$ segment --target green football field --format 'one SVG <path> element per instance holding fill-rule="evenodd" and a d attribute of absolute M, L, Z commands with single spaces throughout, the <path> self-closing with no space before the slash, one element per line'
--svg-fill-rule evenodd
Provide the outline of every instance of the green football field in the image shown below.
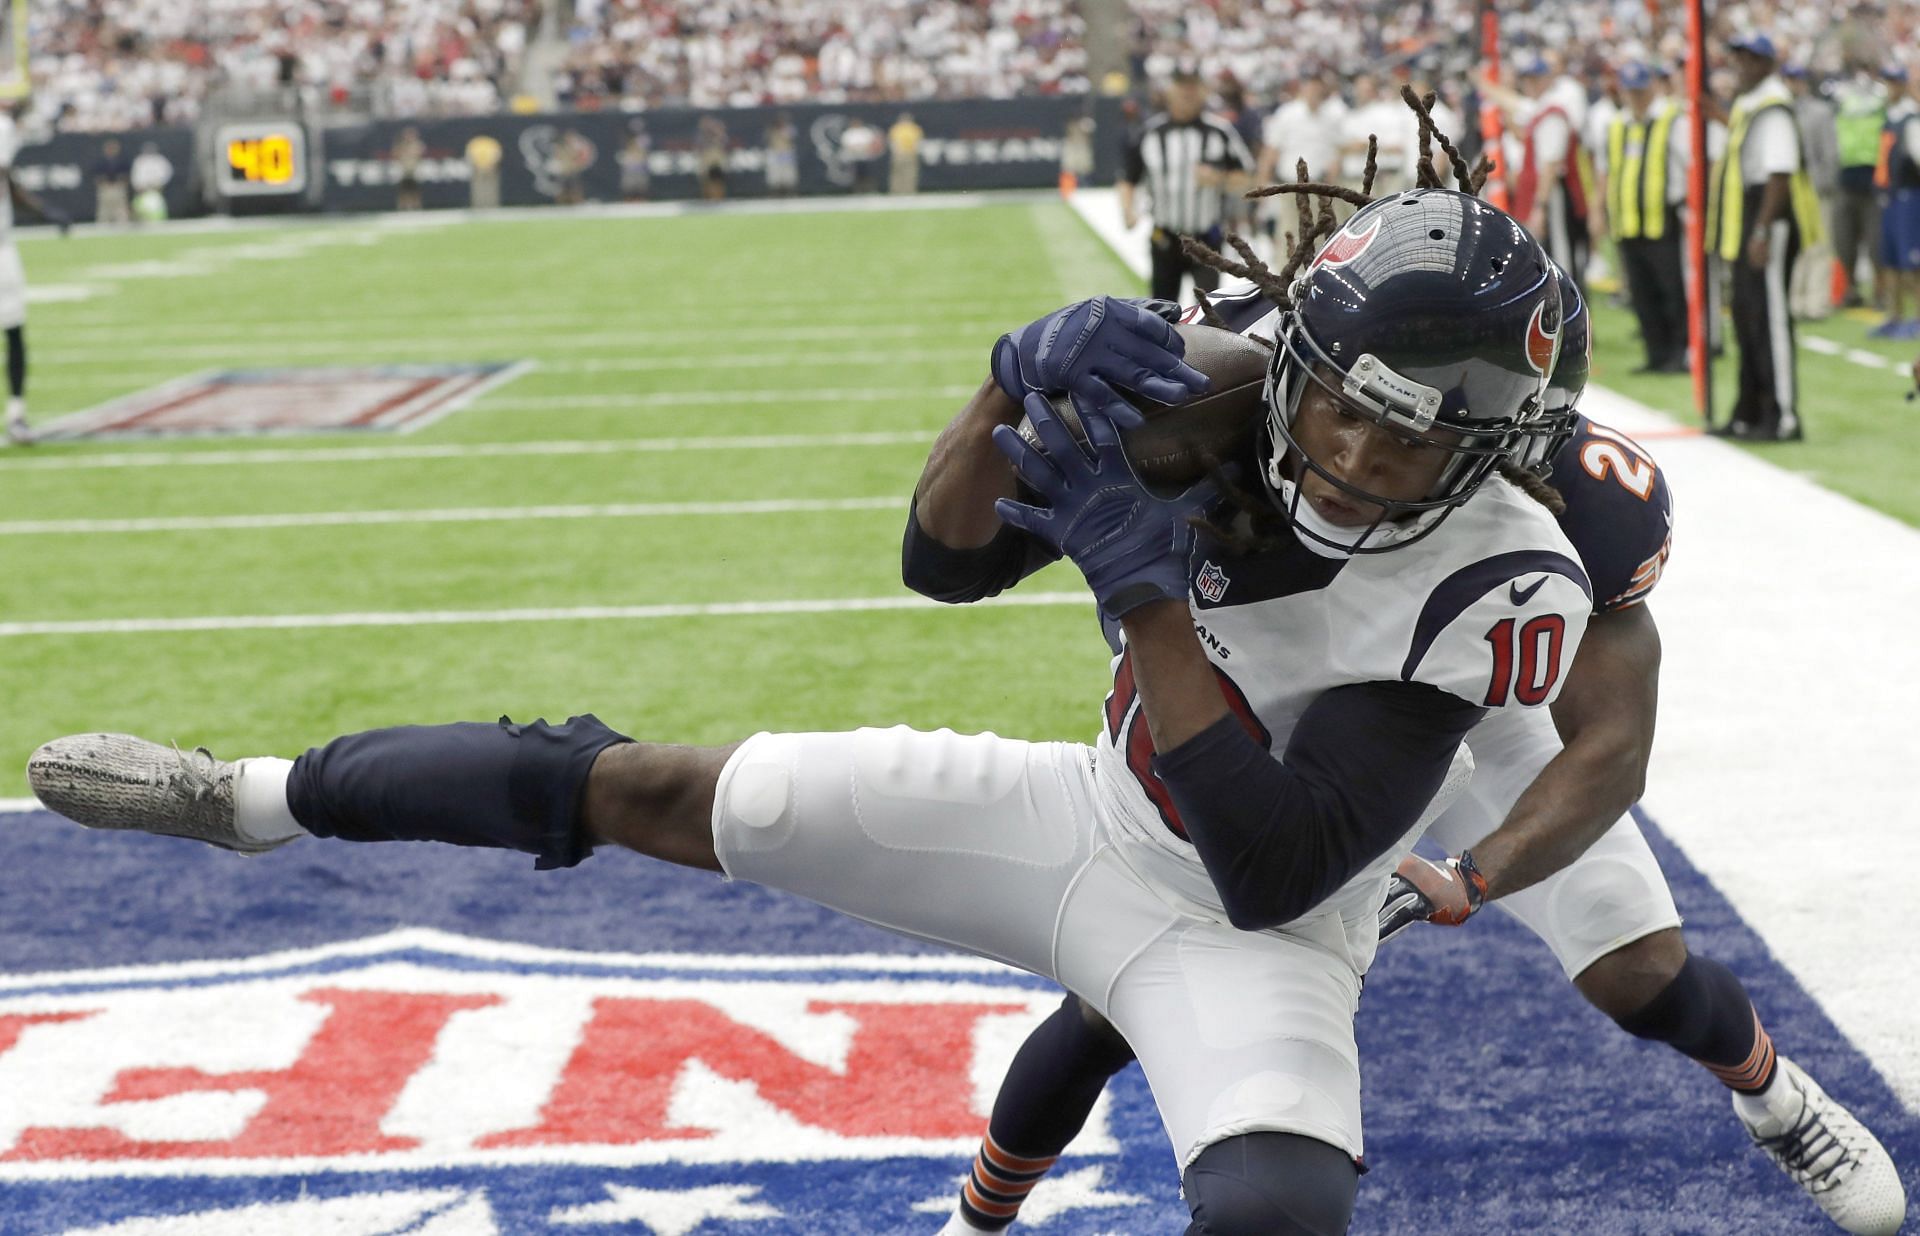
<path fill-rule="evenodd" d="M 909 722 L 1047 738 L 1089 737 L 1107 666 L 1090 605 L 871 608 L 907 595 L 898 580 L 899 532 L 927 442 L 980 380 L 995 335 L 1068 299 L 1139 284 L 1060 203 L 1016 199 L 957 209 L 363 221 L 28 240 L 22 247 L 31 284 L 51 296 L 32 308 L 30 409 L 37 423 L 208 368 L 530 360 L 529 370 L 417 433 L 57 444 L 0 452 L 4 697 L 0 726 L 0 797 L 24 795 L 25 756 L 45 738 L 87 728 L 121 729 L 232 753 L 292 753 L 340 732 L 386 724 L 587 712 L 651 740 L 716 741 L 772 730 Z M 1919 523 L 1920 415 L 1893 374 L 1810 354 L 1804 375 L 1810 442 L 1768 456 L 1898 516 Z M 1600 308 L 1597 380 L 1681 413 L 1685 385 L 1624 375 L 1637 361 L 1624 313 Z M 1072 568 L 1054 567 L 1022 592 L 1080 591 Z M 1843 321 L 1821 329 L 1859 347 L 1865 327 Z"/>

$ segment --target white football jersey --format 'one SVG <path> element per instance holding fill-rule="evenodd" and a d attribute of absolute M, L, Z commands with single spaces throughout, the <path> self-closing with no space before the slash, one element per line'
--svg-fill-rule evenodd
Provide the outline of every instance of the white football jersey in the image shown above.
<path fill-rule="evenodd" d="M 1324 558 L 1303 547 L 1231 559 L 1204 538 L 1190 561 L 1193 619 L 1231 708 L 1277 759 L 1282 755 L 1304 710 L 1324 691 L 1347 684 L 1405 682 L 1422 683 L 1484 708 L 1544 706 L 1556 697 L 1591 613 L 1590 584 L 1576 553 L 1550 512 L 1498 477 L 1492 477 L 1427 538 L 1386 553 Z M 1096 780 L 1113 841 L 1137 872 L 1189 906 L 1223 917 L 1219 897 L 1150 763 L 1154 752 L 1124 647 L 1114 661 L 1115 683 L 1098 742 Z M 1306 918 L 1339 917 L 1345 948 L 1371 956 L 1372 925 L 1384 884 L 1401 854 L 1387 851 Z"/>

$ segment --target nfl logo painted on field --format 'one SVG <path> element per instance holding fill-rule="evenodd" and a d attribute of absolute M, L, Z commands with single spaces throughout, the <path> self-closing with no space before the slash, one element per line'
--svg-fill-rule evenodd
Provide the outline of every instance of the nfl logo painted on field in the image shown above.
<path fill-rule="evenodd" d="M 992 1092 L 1019 1041 L 1057 1005 L 1059 995 L 1029 978 L 971 958 L 864 955 L 777 957 L 588 954 L 488 942 L 417 929 L 355 942 L 249 959 L 7 977 L 0 993 L 0 1190 L 101 1191 L 117 1179 L 138 1189 L 135 1215 L 71 1232 L 270 1231 L 491 1233 L 600 1227 L 652 1232 L 821 1230 L 793 1211 L 789 1181 L 885 1161 L 912 1185 L 892 1190 L 903 1214 L 864 1217 L 837 1230 L 931 1229 L 953 1198 L 952 1180 L 976 1148 Z M 1107 1178 L 1120 1151 L 1103 1103 L 1062 1166 L 1057 1208 L 1128 1209 L 1142 1202 Z"/>
<path fill-rule="evenodd" d="M 409 432 L 437 420 L 527 369 L 526 362 L 473 363 L 223 370 L 192 375 L 51 421 L 38 435 L 43 440 L 118 437 L 138 438 L 379 430 Z"/>

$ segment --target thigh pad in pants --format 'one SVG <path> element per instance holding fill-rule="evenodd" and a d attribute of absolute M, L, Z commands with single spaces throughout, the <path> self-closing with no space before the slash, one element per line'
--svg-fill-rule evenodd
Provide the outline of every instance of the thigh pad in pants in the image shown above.
<path fill-rule="evenodd" d="M 1182 1171 L 1205 1147 L 1237 1134 L 1257 1131 L 1295 1133 L 1330 1143 L 1356 1158 L 1362 1153 L 1358 1056 L 1353 1023 L 1360 981 L 1351 961 L 1323 944 L 1285 931 L 1247 932 L 1167 906 L 1110 848 L 1102 848 L 1070 891 L 1062 908 L 1058 942 L 1059 980 L 1104 1014 L 1127 1039 L 1143 1067 Z M 1316 926 L 1311 918 L 1297 925 L 1310 934 Z"/>
<path fill-rule="evenodd" d="M 1516 917 L 1547 944 L 1570 979 L 1605 954 L 1652 933 L 1681 925 L 1663 873 L 1631 815 L 1622 817 L 1573 863 L 1542 882 L 1493 903 Z M 1476 760 L 1475 776 L 1468 789 L 1432 827 L 1431 836 L 1452 855 L 1471 848 L 1503 822 L 1520 796 L 1563 747 L 1545 712 L 1507 709 L 1482 722 L 1469 736 Z"/>
<path fill-rule="evenodd" d="M 760 734 L 748 740 L 729 759 L 718 780 L 713 817 L 715 851 L 727 875 L 786 891 L 896 932 L 971 952 L 1052 977 L 1055 926 L 1062 899 L 1091 854 L 1095 827 L 1090 752 L 1085 746 L 895 728 L 836 734 Z"/>

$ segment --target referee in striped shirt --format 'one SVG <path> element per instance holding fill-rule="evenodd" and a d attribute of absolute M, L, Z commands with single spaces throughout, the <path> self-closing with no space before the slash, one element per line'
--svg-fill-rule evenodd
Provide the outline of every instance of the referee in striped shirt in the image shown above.
<path fill-rule="evenodd" d="M 1223 210 L 1227 193 L 1240 191 L 1254 160 L 1242 137 L 1227 120 L 1203 112 L 1207 94 L 1198 69 L 1184 64 L 1175 71 L 1166 97 L 1167 110 L 1150 118 L 1128 150 L 1119 189 L 1124 224 L 1131 230 L 1141 218 L 1137 194 L 1144 185 L 1153 224 L 1151 252 L 1151 296 L 1178 302 L 1183 276 L 1191 274 L 1197 287 L 1212 292 L 1218 285 L 1219 273 L 1187 258 L 1179 238 L 1189 234 L 1217 248 L 1221 242 Z"/>

